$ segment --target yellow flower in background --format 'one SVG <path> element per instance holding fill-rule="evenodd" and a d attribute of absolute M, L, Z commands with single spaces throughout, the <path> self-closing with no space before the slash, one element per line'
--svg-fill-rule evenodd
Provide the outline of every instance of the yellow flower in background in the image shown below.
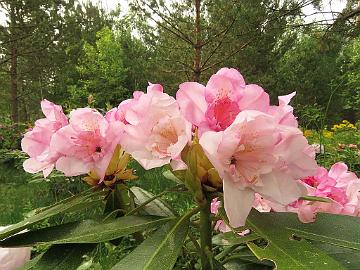
<path fill-rule="evenodd" d="M 305 130 L 304 132 L 304 136 L 307 137 L 311 137 L 313 133 L 311 130 Z"/>
<path fill-rule="evenodd" d="M 348 130 L 350 129 L 355 130 L 357 129 L 355 125 L 351 123 L 347 120 L 343 120 L 341 123 L 333 125 L 334 126 L 330 129 L 334 131 L 334 132 L 337 131 L 344 130 Z"/>
<path fill-rule="evenodd" d="M 333 132 L 327 130 L 323 130 L 323 132 L 322 133 L 325 138 L 331 138 L 333 136 Z"/>
<path fill-rule="evenodd" d="M 129 162 L 131 158 L 129 154 L 124 152 L 119 145 L 117 145 L 114 152 L 113 156 L 109 164 L 103 181 L 105 185 L 110 186 L 114 185 L 117 182 L 131 180 L 138 178 L 133 173 L 133 169 L 128 169 L 127 167 Z M 90 172 L 83 180 L 90 185 L 95 185 L 99 184 L 100 177 L 93 171 Z"/>

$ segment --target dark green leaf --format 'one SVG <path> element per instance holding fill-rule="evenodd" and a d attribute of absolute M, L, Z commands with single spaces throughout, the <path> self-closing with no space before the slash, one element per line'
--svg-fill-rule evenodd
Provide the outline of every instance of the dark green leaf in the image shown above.
<path fill-rule="evenodd" d="M 156 226 L 173 219 L 173 218 L 166 217 L 168 218 L 152 216 L 126 216 L 116 219 L 109 219 L 104 221 L 90 220 L 86 220 L 78 222 L 69 223 L 15 235 L 0 242 L 0 246 L 32 246 L 36 244 L 54 244 L 77 243 L 98 243 L 111 240 Z"/>
<path fill-rule="evenodd" d="M 147 214 L 159 216 L 174 216 L 175 210 L 174 210 L 165 202 L 158 198 L 156 198 L 147 204 L 142 208 Z M 135 203 L 136 205 L 140 205 L 146 202 L 147 201 L 151 200 L 155 195 L 139 187 L 132 187 L 130 191 L 134 194 L 135 198 Z"/>
<path fill-rule="evenodd" d="M 273 224 L 279 227 L 285 228 L 295 235 L 301 237 L 312 240 L 324 242 L 331 244 L 358 250 L 360 250 L 360 218 L 356 217 L 341 215 L 337 215 L 322 213 L 318 214 L 314 223 L 307 223 L 305 224 L 300 222 L 296 214 L 288 213 L 277 213 L 273 212 L 271 213 L 263 213 L 261 214 L 263 222 Z"/>
<path fill-rule="evenodd" d="M 45 252 L 45 253 L 35 265 L 32 269 L 37 270 L 70 270 L 75 269 L 82 264 L 83 260 L 84 260 L 83 256 L 91 252 L 96 246 L 96 244 L 68 244 L 64 245 L 55 245 Z"/>
<path fill-rule="evenodd" d="M 22 221 L 11 226 L 0 232 L 0 239 L 3 239 L 9 236 L 19 232 L 41 221 L 61 213 L 72 211 L 75 211 L 81 209 L 88 208 L 99 202 L 101 200 L 103 200 L 108 191 L 106 190 L 101 190 L 99 191 L 91 192 L 87 191 L 83 193 L 73 196 L 57 203 L 49 207 L 42 209 L 32 216 Z"/>
<path fill-rule="evenodd" d="M 245 236 L 241 236 L 231 231 L 232 232 L 220 233 L 216 235 L 212 238 L 212 240 L 213 244 L 217 245 L 228 246 L 232 245 L 241 244 L 261 238 L 260 236 L 253 232 L 251 232 Z"/>
<path fill-rule="evenodd" d="M 33 268 L 42 257 L 45 253 L 43 253 L 39 255 L 27 262 L 19 269 L 17 270 L 28 270 L 33 269 Z"/>
<path fill-rule="evenodd" d="M 267 244 L 265 248 L 260 247 L 253 243 L 248 243 L 249 247 L 256 256 L 261 260 L 266 259 L 274 262 L 278 270 L 287 269 L 296 270 L 315 269 L 319 270 L 338 269 L 336 270 L 346 269 L 338 262 L 324 252 L 318 249 L 305 240 L 301 239 L 299 240 L 293 239 L 293 235 L 291 231 L 286 229 L 283 224 L 277 223 L 277 219 L 272 215 L 266 215 L 269 213 L 260 213 L 255 210 L 251 212 L 251 213 L 247 220 L 247 224 L 249 228 L 257 233 L 258 235 L 267 240 Z M 289 213 L 275 213 L 278 214 L 284 214 L 289 215 Z"/>
<path fill-rule="evenodd" d="M 360 253 L 356 250 L 349 249 L 323 243 L 318 243 L 314 242 L 313 244 L 318 248 L 325 252 L 332 257 L 343 264 L 347 269 L 353 270 L 357 270 L 359 269 L 360 261 Z"/>
<path fill-rule="evenodd" d="M 183 184 L 183 182 L 176 176 L 175 176 L 171 170 L 167 170 L 163 172 L 163 176 L 166 178 L 175 182 L 178 184 Z"/>
<path fill-rule="evenodd" d="M 188 231 L 189 223 L 189 219 L 193 212 L 189 212 L 189 213 L 181 217 L 174 221 L 163 226 L 147 239 L 130 254 L 113 267 L 112 270 L 122 270 L 126 269 L 137 270 L 171 270 L 176 261 L 178 254 L 180 251 Z"/>

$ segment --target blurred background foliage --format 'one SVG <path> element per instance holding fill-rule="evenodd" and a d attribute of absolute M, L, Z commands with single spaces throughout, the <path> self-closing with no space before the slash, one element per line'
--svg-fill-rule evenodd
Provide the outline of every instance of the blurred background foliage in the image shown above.
<path fill-rule="evenodd" d="M 135 90 L 145 90 L 148 82 L 163 84 L 167 93 L 174 95 L 181 82 L 194 80 L 205 84 L 211 75 L 222 67 L 235 67 L 242 73 L 248 83 L 258 83 L 270 94 L 273 104 L 277 104 L 277 96 L 298 92 L 292 102 L 301 127 L 309 141 L 319 145 L 318 162 L 327 168 L 337 161 L 343 161 L 359 176 L 360 170 L 360 0 L 341 0 L 346 6 L 329 20 L 323 5 L 332 1 L 308 0 L 251 0 L 246 1 L 232 0 L 135 0 L 119 1 L 117 9 L 109 10 L 92 1 L 68 0 L 0 0 L 0 119 L 0 225 L 18 222 L 35 208 L 43 207 L 87 188 L 80 178 L 66 178 L 59 174 L 53 173 L 46 182 L 40 174 L 30 175 L 22 171 L 22 163 L 26 156 L 20 151 L 22 134 L 41 116 L 40 101 L 45 98 L 63 106 L 66 113 L 77 107 L 92 106 L 103 112 L 130 97 Z M 133 166 L 139 176 L 138 185 L 156 194 L 175 184 L 163 177 L 164 168 L 145 171 L 135 162 Z M 90 269 L 107 269 L 111 267 L 112 258 L 124 256 L 135 244 L 125 237 L 125 244 L 120 246 L 121 251 L 110 245 L 97 248 Z M 165 198 L 180 213 L 191 206 L 190 198 L 170 194 Z M 184 257 L 179 260 L 176 269 L 193 269 L 196 262 L 195 257 Z M 309 7 L 317 17 L 311 21 L 303 11 Z M 45 220 L 54 225 L 61 220 Z M 195 10 L 198 2 L 200 11 L 197 17 Z M 59 218 L 71 220 L 72 215 Z M 86 216 L 99 209 L 92 209 Z"/>

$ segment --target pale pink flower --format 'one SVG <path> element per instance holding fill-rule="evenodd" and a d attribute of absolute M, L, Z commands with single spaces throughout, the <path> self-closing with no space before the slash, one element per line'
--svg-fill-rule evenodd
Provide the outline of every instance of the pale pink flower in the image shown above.
<path fill-rule="evenodd" d="M 181 160 L 180 156 L 181 152 L 191 139 L 191 125 L 181 114 L 175 99 L 163 92 L 162 86 L 158 84 L 150 84 L 146 94 L 142 94 L 126 111 L 126 116 L 125 135 L 122 144 L 125 151 L 131 154 L 133 158 L 139 162 L 145 169 L 149 169 L 162 166 L 171 162 L 174 169 L 181 169 L 186 166 Z"/>
<path fill-rule="evenodd" d="M 215 225 L 214 228 L 214 229 L 219 231 L 222 232 L 227 232 L 231 230 L 231 228 L 222 220 L 217 220 Z M 219 210 L 218 210 L 221 206 L 221 201 L 217 199 L 219 198 L 214 198 L 211 202 L 210 209 L 212 214 L 217 215 Z"/>
<path fill-rule="evenodd" d="M 140 91 L 135 91 L 133 94 L 133 99 L 128 99 L 121 102 L 117 108 L 114 108 L 109 111 L 106 113 L 105 117 L 109 122 L 116 121 L 120 121 L 124 123 L 124 124 L 128 124 L 128 122 L 126 119 L 126 112 L 130 109 L 132 105 L 136 103 L 137 99 L 138 101 L 140 97 L 144 93 Z"/>
<path fill-rule="evenodd" d="M 281 124 L 296 127 L 298 127 L 298 123 L 293 113 L 293 107 L 289 105 L 291 99 L 296 95 L 296 91 L 292 93 L 284 96 L 279 96 L 278 98 L 279 102 L 279 106 L 270 106 L 268 113 L 272 115 L 276 118 L 278 123 Z"/>
<path fill-rule="evenodd" d="M 253 204 L 253 208 L 260 212 L 270 212 L 272 210 L 271 203 L 270 201 L 263 198 L 260 194 L 256 193 L 255 194 L 255 199 Z"/>
<path fill-rule="evenodd" d="M 315 220 L 317 212 L 324 212 L 329 213 L 355 216 L 359 216 L 360 206 L 360 179 L 353 173 L 348 171 L 346 164 L 339 162 L 332 166 L 329 172 L 324 168 L 320 167 L 315 175 L 310 177 L 302 178 L 300 182 L 307 188 L 308 195 L 321 197 L 330 199 L 331 203 L 321 202 L 317 202 L 302 200 L 297 201 L 289 205 L 284 211 L 298 212 L 299 218 L 302 222 L 312 222 Z"/>
<path fill-rule="evenodd" d="M 34 128 L 27 132 L 21 142 L 22 150 L 28 154 L 31 157 L 25 161 L 23 165 L 25 171 L 32 173 L 43 172 L 44 177 L 46 177 L 50 174 L 54 167 L 56 160 L 60 157 L 59 153 L 50 149 L 50 142 L 52 137 L 56 131 L 65 126 L 68 125 L 68 120 L 63 112 L 62 107 L 44 99 L 41 103 L 42 110 L 46 118 L 43 118 L 36 121 Z"/>
<path fill-rule="evenodd" d="M 239 112 L 246 110 L 258 110 L 263 112 L 267 112 L 269 108 L 269 96 L 262 88 L 256 85 L 246 85 L 242 75 L 236 69 L 222 68 L 215 74 L 211 76 L 206 86 L 200 84 L 195 82 L 186 82 L 180 85 L 176 97 L 179 104 L 180 108 L 186 119 L 199 128 L 200 135 L 207 130 L 220 131 L 224 130 L 232 124 Z"/>
<path fill-rule="evenodd" d="M 254 202 L 253 207 L 260 212 L 270 212 L 271 210 L 271 205 L 270 207 L 271 202 L 262 198 L 260 194 L 256 193 L 255 194 L 255 198 Z M 215 223 L 214 229 L 219 231 L 222 232 L 227 232 L 231 230 L 231 228 L 222 220 L 217 220 L 216 225 Z M 219 210 L 218 210 L 221 206 L 221 201 L 217 199 L 219 198 L 214 198 L 211 203 L 210 209 L 212 214 L 217 215 Z M 238 234 L 242 235 L 245 235 L 250 232 L 247 229 L 243 232 Z"/>
<path fill-rule="evenodd" d="M 117 144 L 119 144 L 123 134 L 123 123 L 119 121 L 109 122 L 96 110 L 88 108 L 81 108 L 75 110 L 70 113 L 70 119 L 69 124 L 57 131 L 51 139 L 50 148 L 62 155 L 56 162 L 56 169 L 63 172 L 67 176 L 74 176 L 88 173 L 93 170 L 99 177 L 102 180 Z"/>
<path fill-rule="evenodd" d="M 316 161 L 308 152 L 309 145 L 299 129 L 289 126 L 279 125 L 277 120 L 274 116 L 256 111 L 247 110 L 239 113 L 234 122 L 226 130 L 218 132 L 208 131 L 201 136 L 200 143 L 209 159 L 223 180 L 224 200 L 224 206 L 231 225 L 235 227 L 242 226 L 254 203 L 255 193 L 259 193 L 264 199 L 278 203 L 282 205 L 286 205 L 296 200 L 305 193 L 305 189 L 295 180 L 314 174 L 317 167 Z"/>
<path fill-rule="evenodd" d="M 30 260 L 31 251 L 31 247 L 20 247 L 18 248 L 0 248 L 0 269 L 7 270 L 14 270 L 18 269 L 23 266 L 26 262 Z M 0 227 L 0 231 L 6 228 L 7 227 Z"/>

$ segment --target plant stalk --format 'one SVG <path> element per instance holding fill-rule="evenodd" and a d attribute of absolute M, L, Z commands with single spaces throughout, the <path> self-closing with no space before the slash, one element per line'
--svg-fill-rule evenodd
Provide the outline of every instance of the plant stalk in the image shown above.
<path fill-rule="evenodd" d="M 200 255 L 201 255 L 201 261 L 202 269 L 204 270 L 208 269 L 212 269 L 211 265 L 212 265 L 211 259 L 212 257 L 212 230 L 210 214 L 211 215 L 210 209 L 210 205 L 211 201 L 207 198 L 205 204 L 201 206 L 200 213 L 200 246 L 202 251 Z"/>

